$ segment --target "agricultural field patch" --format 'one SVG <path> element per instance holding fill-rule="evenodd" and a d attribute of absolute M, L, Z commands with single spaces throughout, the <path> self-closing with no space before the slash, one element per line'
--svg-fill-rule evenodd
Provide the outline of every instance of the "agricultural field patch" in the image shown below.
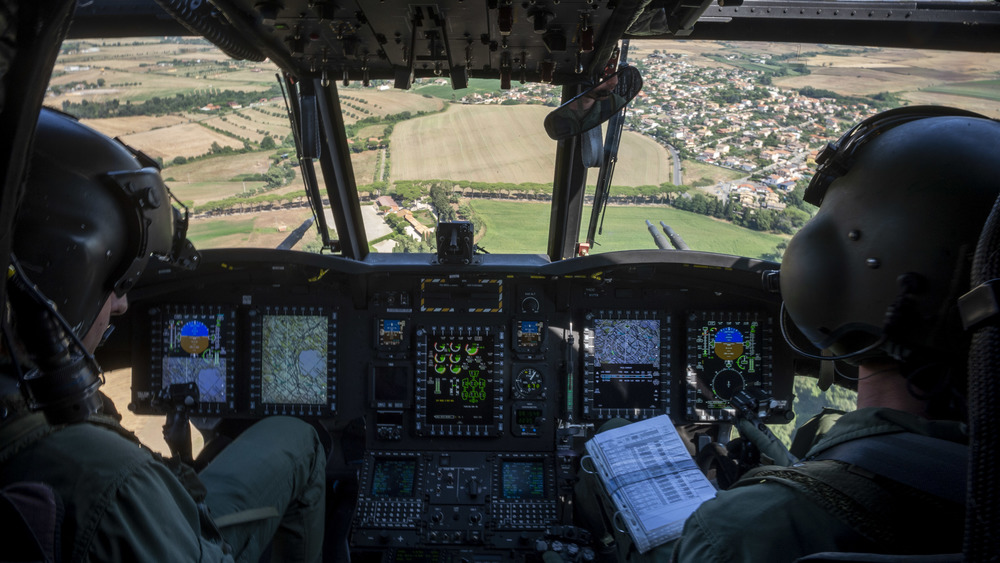
<path fill-rule="evenodd" d="M 400 113 L 406 111 L 413 113 L 424 111 L 439 111 L 444 105 L 444 101 L 437 98 L 429 98 L 397 90 L 385 90 L 344 88 L 340 93 L 345 112 L 351 110 L 347 107 L 347 103 L 367 109 L 371 113 L 361 114 L 352 121 L 345 119 L 349 124 L 363 117 L 376 116 L 382 116 L 392 113 Z"/>
<path fill-rule="evenodd" d="M 251 121 L 232 114 L 224 116 L 217 116 L 203 121 L 204 124 L 228 133 L 241 139 L 250 141 L 254 143 L 258 143 L 263 139 L 264 134 L 259 132 L 253 125 Z"/>
<path fill-rule="evenodd" d="M 351 155 L 352 166 L 354 170 L 355 182 L 358 187 L 372 183 L 377 180 L 374 178 L 378 161 L 379 150 L 356 152 Z"/>
<path fill-rule="evenodd" d="M 614 169 L 613 184 L 625 186 L 658 185 L 671 180 L 671 173 L 672 159 L 667 149 L 651 138 L 632 131 L 624 131 L 622 137 L 619 153 L 619 160 Z"/>
<path fill-rule="evenodd" d="M 926 91 L 906 92 L 902 97 L 910 103 L 914 105 L 926 104 L 958 107 L 983 114 L 994 119 L 1000 119 L 1000 101 L 989 100 L 984 98 L 976 98 L 960 95 Z"/>
<path fill-rule="evenodd" d="M 109 136 L 114 137 L 165 128 L 187 123 L 190 119 L 182 115 L 169 114 L 161 116 L 133 116 L 97 119 L 83 119 L 81 122 Z"/>
<path fill-rule="evenodd" d="M 169 188 L 176 197 L 183 202 L 196 206 L 212 201 L 224 199 L 238 194 L 245 190 L 257 189 L 264 186 L 264 182 L 197 182 L 193 183 L 173 181 L 168 183 Z"/>
<path fill-rule="evenodd" d="M 251 153 L 216 156 L 181 165 L 171 165 L 168 161 L 163 171 L 163 177 L 187 182 L 227 181 L 240 175 L 247 174 L 263 173 L 267 171 L 271 162 L 270 156 L 276 151 L 260 151 Z"/>
<path fill-rule="evenodd" d="M 161 157 L 164 162 L 172 161 L 177 156 L 191 157 L 208 153 L 214 141 L 223 147 L 242 148 L 242 142 L 225 135 L 210 130 L 195 123 L 187 123 L 170 127 L 123 136 L 125 142 L 142 150 L 153 157 Z"/>
<path fill-rule="evenodd" d="M 391 176 L 393 180 L 440 178 L 489 182 L 551 182 L 556 143 L 548 138 L 542 126 L 543 119 L 550 109 L 540 106 L 487 106 L 451 105 L 446 112 L 398 123 L 392 134 Z"/>

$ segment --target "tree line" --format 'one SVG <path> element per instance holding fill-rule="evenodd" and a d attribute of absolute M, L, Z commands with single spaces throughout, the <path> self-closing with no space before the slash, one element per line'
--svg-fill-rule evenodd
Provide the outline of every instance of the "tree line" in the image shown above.
<path fill-rule="evenodd" d="M 133 103 L 129 99 L 123 103 L 117 99 L 102 101 L 92 101 L 84 99 L 79 102 L 63 101 L 62 110 L 81 119 L 90 119 L 133 116 L 159 116 L 177 112 L 192 111 L 210 104 L 225 104 L 232 102 L 245 106 L 258 101 L 262 98 L 267 98 L 282 95 L 277 85 L 273 85 L 265 92 L 247 92 L 228 90 L 201 91 L 190 93 L 178 93 L 171 97 L 154 96 L 142 103 Z"/>

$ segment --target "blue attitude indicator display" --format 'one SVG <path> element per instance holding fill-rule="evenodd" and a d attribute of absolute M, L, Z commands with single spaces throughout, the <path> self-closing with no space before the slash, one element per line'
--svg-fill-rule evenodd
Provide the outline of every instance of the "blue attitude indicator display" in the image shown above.
<path fill-rule="evenodd" d="M 770 321 L 757 313 L 741 312 L 702 312 L 689 315 L 687 380 L 689 401 L 688 415 L 691 420 L 724 420 L 732 416 L 730 401 L 735 394 L 748 387 L 760 387 L 768 390 L 771 381 L 770 360 Z"/>
<path fill-rule="evenodd" d="M 157 315 L 155 331 L 160 335 L 152 348 L 152 387 L 155 394 L 169 394 L 174 386 L 194 384 L 198 390 L 197 404 L 192 411 L 203 414 L 217 413 L 233 408 L 233 380 L 235 348 L 234 339 L 236 321 L 234 312 L 231 308 L 207 305 L 168 305 Z"/>

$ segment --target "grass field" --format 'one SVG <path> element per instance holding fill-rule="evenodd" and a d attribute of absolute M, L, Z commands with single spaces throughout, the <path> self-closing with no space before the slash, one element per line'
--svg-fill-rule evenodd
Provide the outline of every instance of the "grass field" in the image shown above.
<path fill-rule="evenodd" d="M 752 257 L 760 257 L 770 252 L 786 237 L 749 230 L 708 217 L 668 207 L 651 206 L 635 207 L 609 206 L 605 215 L 602 234 L 596 237 L 597 246 L 591 251 L 595 253 L 632 249 L 655 249 L 656 245 L 645 223 L 646 219 L 658 226 L 660 220 L 671 226 L 693 250 L 731 254 Z M 546 253 L 550 206 L 544 203 L 512 202 L 488 200 L 471 200 L 472 206 L 480 216 L 487 229 L 486 235 L 477 243 L 491 253 Z M 585 211 L 581 238 L 585 235 L 590 209 Z"/>
<path fill-rule="evenodd" d="M 236 247 L 275 248 L 305 220 L 312 216 L 308 207 L 259 213 L 255 215 L 235 215 L 205 220 L 192 221 L 188 233 L 188 237 L 198 249 Z M 315 233 L 315 227 L 308 231 L 303 240 L 311 240 Z"/>
<path fill-rule="evenodd" d="M 938 93 L 942 93 L 969 97 L 982 98 L 988 100 L 1000 102 L 1000 80 L 989 80 L 987 81 L 980 81 L 929 87 L 925 91 Z"/>
<path fill-rule="evenodd" d="M 500 90 L 500 81 L 488 79 L 469 79 L 467 88 L 459 90 L 454 90 L 450 84 L 437 84 L 435 80 L 423 79 L 413 85 L 410 91 L 423 95 L 428 95 L 447 100 L 458 99 L 476 93 L 482 94 L 489 93 L 494 93 Z"/>
<path fill-rule="evenodd" d="M 714 165 L 691 160 L 683 160 L 681 164 L 683 175 L 683 181 L 685 185 L 690 185 L 699 180 L 709 180 L 713 184 L 723 181 L 732 181 L 747 176 L 748 174 Z"/>

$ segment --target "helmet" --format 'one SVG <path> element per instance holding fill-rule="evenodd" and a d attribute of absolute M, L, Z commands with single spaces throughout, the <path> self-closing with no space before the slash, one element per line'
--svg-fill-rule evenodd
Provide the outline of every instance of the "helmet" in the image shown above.
<path fill-rule="evenodd" d="M 18 210 L 14 234 L 13 250 L 23 274 L 50 299 L 78 336 L 82 337 L 89 329 L 112 290 L 121 296 L 137 281 L 151 254 L 170 255 L 174 237 L 174 213 L 169 194 L 153 161 L 62 113 L 44 108 L 40 114 L 23 197 Z"/>
<path fill-rule="evenodd" d="M 817 159 L 820 165 L 803 199 L 820 206 L 818 213 L 790 240 L 781 265 L 781 292 L 788 315 L 813 344 L 856 362 L 877 357 L 903 361 L 926 354 L 953 351 L 961 330 L 956 304 L 958 295 L 967 289 L 971 259 L 981 230 L 1000 191 L 1000 172 L 996 151 L 1000 144 L 1000 123 L 973 113 L 945 108 L 925 106 L 892 110 L 867 119 L 830 146 Z"/>

